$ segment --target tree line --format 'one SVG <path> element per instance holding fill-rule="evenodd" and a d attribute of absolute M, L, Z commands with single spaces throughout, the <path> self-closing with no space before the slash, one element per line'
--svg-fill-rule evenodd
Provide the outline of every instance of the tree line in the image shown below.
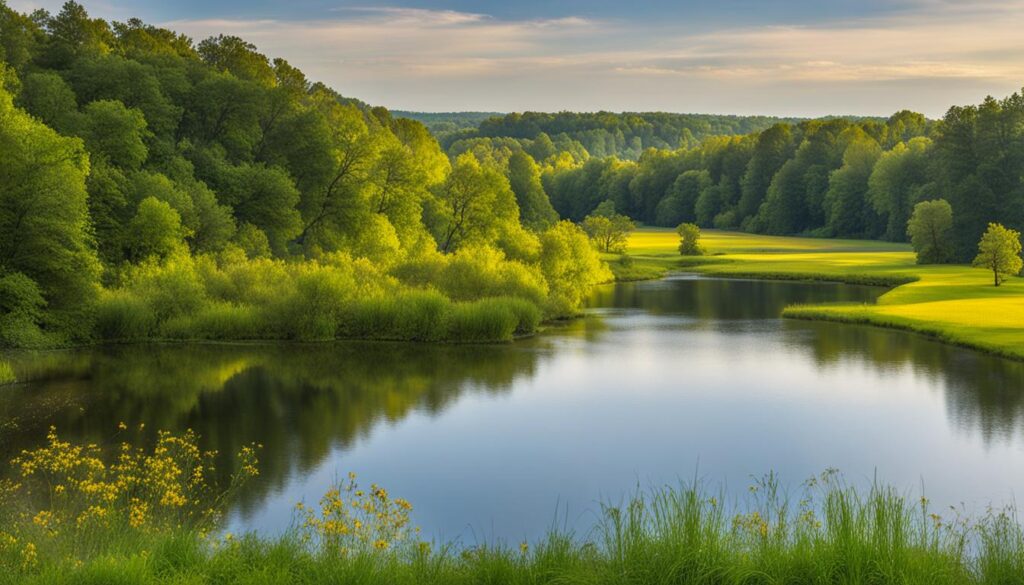
<path fill-rule="evenodd" d="M 1017 93 L 1001 100 L 988 97 L 979 105 L 952 107 L 941 120 L 931 121 L 917 113 L 902 110 L 885 121 L 833 119 L 774 125 L 763 131 L 743 136 L 714 136 L 689 149 L 647 149 L 636 163 L 612 157 L 590 159 L 575 165 L 549 165 L 541 178 L 555 208 L 562 216 L 580 221 L 605 200 L 613 201 L 617 210 L 645 223 L 668 227 L 691 221 L 701 226 L 771 234 L 789 234 L 907 241 L 907 223 L 916 203 L 942 198 L 951 204 L 950 259 L 969 262 L 989 221 L 1020 229 L 1024 221 L 1024 98 Z"/>
<path fill-rule="evenodd" d="M 747 134 L 763 130 L 779 123 L 797 124 L 801 119 L 764 116 L 749 116 L 647 112 L 611 112 L 581 113 L 564 111 L 556 113 L 530 112 L 486 116 L 469 113 L 436 114 L 408 113 L 401 114 L 425 122 L 436 134 L 443 147 L 449 150 L 463 142 L 481 139 L 513 139 L 527 145 L 539 141 L 534 157 L 540 162 L 562 150 L 573 150 L 597 158 L 612 156 L 628 160 L 637 160 L 647 148 L 674 149 L 693 146 L 708 136 Z M 556 150 L 544 150 L 551 144 L 564 146 Z"/>
<path fill-rule="evenodd" d="M 220 35 L 196 43 L 181 34 L 136 20 L 110 23 L 90 16 L 82 5 L 68 1 L 59 12 L 18 13 L 0 3 L 0 345 L 47 345 L 96 339 L 183 338 L 332 338 L 338 336 L 440 339 L 504 338 L 532 329 L 538 319 L 574 314 L 592 284 L 610 277 L 579 227 L 559 221 L 541 185 L 540 168 L 527 155 L 482 159 L 470 154 L 449 158 L 422 123 L 392 115 L 311 80 L 284 59 L 270 59 L 242 38 Z"/>

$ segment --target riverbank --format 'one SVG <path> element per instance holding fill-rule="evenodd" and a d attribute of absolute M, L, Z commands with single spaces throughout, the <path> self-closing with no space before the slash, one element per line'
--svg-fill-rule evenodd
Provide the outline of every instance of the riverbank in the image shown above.
<path fill-rule="evenodd" d="M 593 529 L 578 535 L 555 527 L 534 542 L 439 542 L 423 540 L 412 522 L 413 504 L 376 485 L 361 490 L 353 473 L 335 483 L 317 504 L 296 504 L 292 528 L 277 536 L 222 533 L 218 520 L 241 484 L 258 475 L 257 445 L 240 447 L 230 480 L 215 484 L 208 472 L 217 452 L 198 450 L 198 435 L 161 433 L 153 450 L 123 443 L 117 463 L 106 462 L 99 446 L 65 442 L 51 429 L 46 446 L 24 451 L 15 462 L 19 483 L 0 483 L 0 584 L 73 584 L 324 583 L 407 584 L 704 583 L 735 585 L 761 583 L 836 583 L 892 585 L 1011 585 L 1024 583 L 1024 532 L 1013 509 L 992 509 L 978 518 L 954 510 L 938 512 L 925 497 L 912 496 L 885 485 L 852 486 L 832 469 L 808 480 L 792 495 L 773 473 L 753 480 L 743 498 L 698 483 L 639 490 L 622 504 L 602 504 Z M 43 497 L 28 497 L 39 488 Z"/>
<path fill-rule="evenodd" d="M 626 271 L 620 258 L 608 258 L 612 270 L 629 280 L 639 276 L 657 278 L 672 270 L 686 270 L 714 276 L 780 279 L 821 280 L 895 287 L 879 297 L 876 304 L 839 304 L 792 306 L 784 309 L 783 317 L 867 324 L 913 331 L 951 343 L 1017 359 L 1024 359 L 1024 279 L 1012 278 L 995 288 L 987 270 L 961 265 L 922 266 L 915 263 L 915 256 L 908 245 L 885 242 L 764 236 L 729 232 L 707 231 L 701 240 L 709 254 L 701 257 L 680 257 L 676 249 L 678 238 L 672 230 L 647 228 L 633 234 L 627 252 L 630 265 Z"/>

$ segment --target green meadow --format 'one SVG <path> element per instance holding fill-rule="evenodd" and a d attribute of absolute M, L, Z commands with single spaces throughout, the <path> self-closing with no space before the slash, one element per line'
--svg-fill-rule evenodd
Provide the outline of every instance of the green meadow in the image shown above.
<path fill-rule="evenodd" d="M 910 330 L 956 344 L 1014 358 L 1024 358 L 1024 279 L 1012 278 L 998 287 L 993 286 L 991 273 L 983 269 L 962 265 L 917 265 L 909 245 L 874 241 L 781 237 L 706 230 L 701 240 L 708 253 L 703 257 L 682 257 L 677 253 L 678 238 L 674 231 L 661 229 L 641 229 L 632 235 L 627 252 L 629 260 L 608 256 L 609 264 L 620 279 L 654 278 L 673 270 L 682 270 L 723 277 L 838 281 L 849 283 L 889 286 L 893 288 L 879 297 L 877 304 L 838 304 L 790 306 L 783 312 L 784 317 L 859 323 Z"/>

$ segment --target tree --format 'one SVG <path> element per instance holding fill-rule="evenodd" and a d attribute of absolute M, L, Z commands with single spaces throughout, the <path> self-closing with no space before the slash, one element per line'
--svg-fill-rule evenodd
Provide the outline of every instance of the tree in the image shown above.
<path fill-rule="evenodd" d="M 691 223 L 681 223 L 676 230 L 680 237 L 680 241 L 678 249 L 681 255 L 701 255 L 705 254 L 705 250 L 700 243 L 701 232 L 698 225 Z"/>
<path fill-rule="evenodd" d="M 554 224 L 558 219 L 558 215 L 552 206 L 541 182 L 540 172 L 533 158 L 528 154 L 522 151 L 515 151 L 508 160 L 508 176 L 511 188 L 515 194 L 520 210 L 522 222 L 526 227 L 537 230 L 542 230 Z"/>
<path fill-rule="evenodd" d="M 89 223 L 85 180 L 89 167 L 88 158 L 79 139 L 63 137 L 14 106 L 10 95 L 0 85 L 0 273 L 20 272 L 35 282 L 48 306 L 42 321 L 44 325 L 79 338 L 87 334 L 89 308 L 96 296 L 100 266 L 88 232 Z"/>
<path fill-rule="evenodd" d="M 451 253 L 467 242 L 490 243 L 497 239 L 501 222 L 515 222 L 518 218 L 519 212 L 514 195 L 505 176 L 493 168 L 481 165 L 473 154 L 467 152 L 458 157 L 448 178 L 437 190 L 433 226 L 440 251 Z"/>
<path fill-rule="evenodd" d="M 1013 276 L 1019 274 L 1024 264 L 1020 256 L 1022 248 L 1020 240 L 1020 233 L 996 223 L 990 223 L 978 245 L 979 253 L 973 262 L 974 266 L 982 267 L 992 270 L 994 283 L 997 287 L 1004 281 L 1006 276 Z"/>
<path fill-rule="evenodd" d="M 952 208 L 946 200 L 939 199 L 930 201 L 924 201 L 916 204 L 907 225 L 907 234 L 911 239 L 919 264 L 936 264 L 950 262 L 952 255 L 952 248 L 950 238 L 950 233 L 953 222 L 953 215 Z"/>
<path fill-rule="evenodd" d="M 895 241 L 902 240 L 906 233 L 905 229 L 914 205 L 930 180 L 928 153 L 932 142 L 925 137 L 917 137 L 906 143 L 898 143 L 890 150 L 882 154 L 874 166 L 868 182 L 868 199 L 877 212 L 887 217 L 887 225 L 884 238 Z"/>
<path fill-rule="evenodd" d="M 130 257 L 136 262 L 152 257 L 164 258 L 182 246 L 185 233 L 179 214 L 166 202 L 151 196 L 142 201 L 135 216 L 129 224 L 129 237 Z"/>
<path fill-rule="evenodd" d="M 596 214 L 586 217 L 582 224 L 582 228 L 600 251 L 607 253 L 620 253 L 624 251 L 630 234 L 635 228 L 633 221 L 626 216 L 619 214 L 614 214 L 610 216 Z"/>
<path fill-rule="evenodd" d="M 144 115 L 138 110 L 126 108 L 121 102 L 112 100 L 103 100 L 90 103 L 83 110 L 84 115 L 81 134 L 91 155 L 104 157 L 110 164 L 127 169 L 137 169 L 144 163 L 148 153 L 144 140 L 148 134 Z"/>
<path fill-rule="evenodd" d="M 549 287 L 547 314 L 553 317 L 570 316 L 577 313 L 594 285 L 611 280 L 612 276 L 611 272 L 598 256 L 583 230 L 571 222 L 563 219 L 547 230 L 540 236 L 541 246 L 540 266 Z"/>

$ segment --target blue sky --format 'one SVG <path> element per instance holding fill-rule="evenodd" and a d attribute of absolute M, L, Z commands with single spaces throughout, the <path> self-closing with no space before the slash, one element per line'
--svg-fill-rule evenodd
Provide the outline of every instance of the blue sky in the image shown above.
<path fill-rule="evenodd" d="M 606 0 L 471 2 L 467 0 L 410 0 L 341 2 L 328 0 L 246 1 L 84 0 L 92 14 L 115 20 L 134 16 L 187 33 L 196 40 L 221 32 L 243 36 L 269 55 L 285 57 L 310 75 L 349 95 L 392 108 L 434 111 L 467 110 L 630 110 L 814 116 L 828 114 L 886 115 L 906 107 L 939 117 L 949 105 L 979 102 L 987 94 L 1003 96 L 1024 84 L 1024 0 L 794 0 L 751 0 L 626 2 Z M 59 7 L 57 0 L 10 0 L 16 9 Z"/>

